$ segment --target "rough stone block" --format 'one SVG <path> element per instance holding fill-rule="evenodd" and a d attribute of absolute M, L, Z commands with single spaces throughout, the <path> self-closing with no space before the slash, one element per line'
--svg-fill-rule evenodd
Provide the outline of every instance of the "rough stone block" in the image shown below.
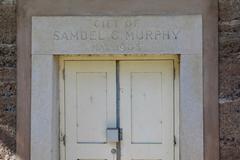
<path fill-rule="evenodd" d="M 16 0 L 0 0 L 0 5 L 7 5 L 12 4 L 10 5 L 16 4 Z"/>
<path fill-rule="evenodd" d="M 15 122 L 16 116 L 16 96 L 11 96 L 13 97 L 0 97 L 0 111 L 1 109 L 0 115 L 0 119 L 1 125 L 8 125 L 14 128 L 15 128 L 16 124 Z"/>
<path fill-rule="evenodd" d="M 0 82 L 0 97 L 6 97 L 15 96 L 16 94 L 16 82 Z"/>
<path fill-rule="evenodd" d="M 238 0 L 219 0 L 219 19 L 222 21 L 226 20 L 230 20 L 240 18 L 240 1 Z"/>
<path fill-rule="evenodd" d="M 225 103 L 220 105 L 220 141 L 221 159 L 224 160 L 239 160 L 240 158 L 240 111 L 240 100 L 237 100 L 237 101 Z"/>
<path fill-rule="evenodd" d="M 220 20 L 226 20 L 224 21 L 220 21 L 219 24 L 219 87 L 219 91 L 220 103 L 223 103 L 238 99 L 240 96 L 240 41 L 240 21 L 239 19 L 235 19 L 231 20 L 233 18 L 231 17 L 227 17 L 230 19 L 224 19 L 226 18 L 221 15 L 220 16 Z M 234 4 L 240 6 L 240 1 L 236 1 L 232 0 L 228 1 L 220 0 L 220 10 L 221 12 L 221 5 L 223 5 L 222 7 L 226 7 L 226 8 L 228 12 L 234 14 L 236 7 L 238 6 L 234 6 L 235 8 L 231 8 Z M 227 16 L 226 12 L 223 14 Z"/>
<path fill-rule="evenodd" d="M 220 103 L 227 101 L 231 101 L 239 98 L 240 96 L 240 77 L 232 76 L 227 76 L 229 77 L 222 75 L 221 74 L 220 81 L 220 90 L 219 95 L 220 99 Z"/>
<path fill-rule="evenodd" d="M 14 81 L 16 80 L 16 68 L 0 68 L 0 80 L 1 82 Z"/>
<path fill-rule="evenodd" d="M 15 5 L 0 5 L 0 44 L 10 44 L 15 43 L 16 39 L 16 10 Z"/>
<path fill-rule="evenodd" d="M 230 61 L 225 62 L 227 63 L 220 63 L 219 67 L 220 75 L 220 80 L 222 80 L 221 78 L 225 79 L 228 78 L 232 77 L 236 79 L 239 77 L 240 73 L 240 61 L 239 63 L 235 63 Z"/>
<path fill-rule="evenodd" d="M 0 67 L 16 67 L 16 58 L 17 60 L 16 51 L 16 45 L 0 45 Z"/>
<path fill-rule="evenodd" d="M 13 96 L 9 97 L 0 97 L 0 159 L 5 160 L 15 160 L 16 144 L 16 139 L 15 141 L 16 133 L 16 96 Z"/>
<path fill-rule="evenodd" d="M 16 159 L 15 155 L 16 151 L 16 52 L 16 47 L 15 43 L 16 39 L 16 19 L 15 0 L 0 0 L 0 159 L 5 160 L 14 160 Z"/>
<path fill-rule="evenodd" d="M 0 159 L 7 160 L 15 160 L 16 144 L 16 139 L 15 141 L 16 133 L 16 96 L 6 97 L 2 97 L 1 95 L 0 100 Z"/>
<path fill-rule="evenodd" d="M 224 60 L 225 61 L 224 59 L 230 56 L 237 57 L 239 57 L 240 53 L 240 35 L 227 35 L 227 36 L 223 34 L 218 35 L 220 36 L 219 41 L 219 46 L 220 58 Z"/>
<path fill-rule="evenodd" d="M 239 35 L 238 33 L 240 33 L 240 20 L 238 19 L 234 19 L 236 20 L 226 21 L 219 22 L 219 32 L 221 33 L 225 32 L 226 34 L 230 34 L 228 33 L 232 34 Z"/>

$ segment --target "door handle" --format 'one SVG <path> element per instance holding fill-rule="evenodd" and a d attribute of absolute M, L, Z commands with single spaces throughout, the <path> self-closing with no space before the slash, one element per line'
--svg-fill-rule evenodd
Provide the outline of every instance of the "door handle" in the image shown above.
<path fill-rule="evenodd" d="M 117 149 L 113 148 L 111 151 L 112 154 L 116 154 L 117 153 Z"/>
<path fill-rule="evenodd" d="M 116 143 L 121 141 L 122 139 L 122 129 L 120 128 L 107 128 L 107 142 L 110 143 Z"/>

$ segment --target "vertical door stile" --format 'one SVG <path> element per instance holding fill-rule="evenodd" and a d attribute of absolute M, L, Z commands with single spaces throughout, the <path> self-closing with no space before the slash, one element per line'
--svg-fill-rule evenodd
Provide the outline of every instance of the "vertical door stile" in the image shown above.
<path fill-rule="evenodd" d="M 123 128 L 123 140 L 121 143 L 121 160 L 155 160 L 159 159 L 166 160 L 174 160 L 174 143 L 173 145 L 174 137 L 174 119 L 173 115 L 174 109 L 173 98 L 174 88 L 173 83 L 174 75 L 173 60 L 164 60 L 162 61 L 124 61 L 120 62 L 120 86 L 121 84 L 120 105 L 121 108 L 120 112 L 121 128 Z"/>
<path fill-rule="evenodd" d="M 119 77 L 120 79 L 120 74 L 119 70 L 120 70 L 119 62 L 117 59 L 116 64 L 116 95 L 117 99 L 116 97 L 117 101 L 116 105 L 117 121 L 117 126 L 121 131 L 120 124 L 120 84 Z M 121 135 L 120 133 L 119 142 L 117 144 L 117 160 L 121 160 Z"/>
<path fill-rule="evenodd" d="M 106 135 L 107 128 L 116 128 L 116 82 L 116 65 L 115 61 L 65 61 L 65 75 L 66 73 L 65 82 L 66 88 L 65 92 L 66 114 L 65 121 L 66 119 L 66 160 L 75 160 L 79 159 L 90 160 L 115 160 L 115 153 L 111 153 L 116 147 L 116 143 L 108 143 L 107 134 Z"/>

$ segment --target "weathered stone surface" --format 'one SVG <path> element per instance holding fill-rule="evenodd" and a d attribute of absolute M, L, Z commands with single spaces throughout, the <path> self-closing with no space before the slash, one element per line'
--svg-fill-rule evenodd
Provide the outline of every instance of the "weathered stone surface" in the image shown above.
<path fill-rule="evenodd" d="M 16 40 L 16 16 L 15 5 L 1 5 L 0 3 L 0 44 L 11 44 L 15 42 Z M 1 4 L 1 0 L 0 2 Z"/>
<path fill-rule="evenodd" d="M 1 104 L 0 102 L 0 108 L 2 112 L 1 111 L 1 116 L 4 115 L 6 114 L 4 113 L 14 113 L 16 110 L 16 95 L 12 95 L 14 96 L 6 97 L 1 97 L 0 100 Z M 8 119 L 1 119 L 0 121 L 3 122 L 6 122 L 10 120 Z M 13 124 L 14 126 L 16 125 L 14 124 Z M 2 123 L 4 124 L 6 123 Z"/>
<path fill-rule="evenodd" d="M 16 67 L 16 45 L 0 45 L 0 67 Z"/>
<path fill-rule="evenodd" d="M 225 62 L 225 58 L 228 57 L 239 56 L 240 50 L 240 35 L 234 36 L 236 35 L 225 35 L 228 33 L 220 33 L 219 43 L 219 47 L 220 57 L 221 59 L 224 58 L 223 62 L 224 60 Z"/>
<path fill-rule="evenodd" d="M 240 97 L 240 0 L 219 0 L 219 89 L 220 117 L 220 160 L 240 160 Z"/>
<path fill-rule="evenodd" d="M 11 4 L 12 5 L 16 3 L 16 1 L 14 0 L 0 0 L 0 5 L 4 5 Z"/>
<path fill-rule="evenodd" d="M 1 91 L 0 98 L 0 159 L 6 160 L 10 160 L 10 159 L 14 160 L 15 159 L 16 141 L 15 143 L 16 131 L 16 86 L 15 82 L 11 84 L 12 83 L 1 83 L 0 81 L 0 93 Z"/>
<path fill-rule="evenodd" d="M 16 47 L 15 43 L 16 39 L 16 22 L 15 5 L 15 0 L 0 0 L 0 160 L 14 160 L 16 159 L 15 155 L 16 149 L 16 108 Z"/>
<path fill-rule="evenodd" d="M 0 159 L 5 160 L 15 159 L 16 145 L 16 140 L 15 142 L 16 134 L 16 85 L 14 82 L 12 85 L 7 83 L 3 83 L 3 86 L 1 83 L 0 86 L 1 93 L 0 98 Z"/>
<path fill-rule="evenodd" d="M 224 21 L 227 20 L 237 19 L 240 18 L 240 1 L 238 0 L 219 0 L 219 19 Z"/>
<path fill-rule="evenodd" d="M 219 32 L 223 34 L 224 31 L 226 35 L 231 34 L 236 35 L 240 35 L 236 33 L 240 33 L 240 19 L 235 19 L 230 21 L 225 21 L 219 22 Z"/>
<path fill-rule="evenodd" d="M 1 97 L 10 96 L 16 95 L 16 82 L 5 82 L 5 83 L 3 82 L 1 83 L 0 84 L 0 95 Z"/>
<path fill-rule="evenodd" d="M 231 54 L 221 57 L 220 56 L 219 71 L 220 71 L 219 76 L 219 91 L 220 103 L 223 103 L 223 101 L 231 101 L 239 98 L 240 96 L 240 57 L 239 53 L 235 53 L 237 54 Z"/>
<path fill-rule="evenodd" d="M 233 77 L 235 76 L 225 77 L 224 79 L 224 76 L 220 78 L 220 103 L 222 103 L 226 101 L 228 102 L 229 101 L 235 100 L 239 98 L 240 94 L 240 77 Z"/>
<path fill-rule="evenodd" d="M 8 67 L 4 68 L 0 68 L 0 80 L 1 82 L 14 81 L 16 80 L 16 68 L 11 68 Z"/>
<path fill-rule="evenodd" d="M 220 131 L 221 129 L 220 135 L 220 139 L 221 159 L 224 160 L 239 160 L 240 158 L 240 111 L 240 99 L 232 102 L 227 102 L 223 104 L 220 105 Z"/>

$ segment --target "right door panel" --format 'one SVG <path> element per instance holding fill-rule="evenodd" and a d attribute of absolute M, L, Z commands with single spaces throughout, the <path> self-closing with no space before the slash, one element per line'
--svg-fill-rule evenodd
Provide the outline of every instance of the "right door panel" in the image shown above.
<path fill-rule="evenodd" d="M 123 130 L 121 145 L 121 160 L 174 160 L 174 65 L 172 60 L 163 60 L 161 61 L 120 61 L 120 125 Z"/>

